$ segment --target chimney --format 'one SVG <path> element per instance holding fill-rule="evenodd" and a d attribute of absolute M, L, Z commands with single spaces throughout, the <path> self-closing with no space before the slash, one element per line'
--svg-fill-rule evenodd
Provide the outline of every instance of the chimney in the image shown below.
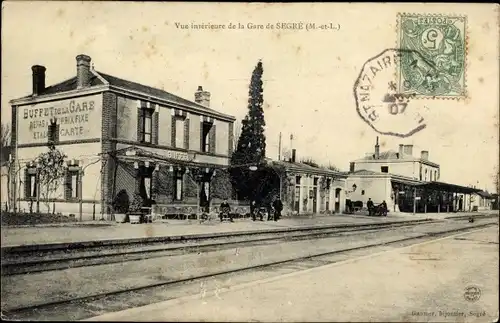
<path fill-rule="evenodd" d="M 355 163 L 354 162 L 350 162 L 350 166 L 349 170 L 350 172 L 354 172 L 355 170 Z"/>
<path fill-rule="evenodd" d="M 410 157 L 414 156 L 413 155 L 413 145 L 405 145 L 404 148 L 404 154 Z"/>
<path fill-rule="evenodd" d="M 375 153 L 374 159 L 375 157 L 375 159 L 379 159 L 380 155 L 380 148 L 378 139 L 378 135 L 376 138 Z"/>
<path fill-rule="evenodd" d="M 293 164 L 296 160 L 296 149 L 292 149 L 292 153 L 291 162 L 293 162 Z"/>
<path fill-rule="evenodd" d="M 428 160 L 429 154 L 429 152 L 425 150 L 422 150 L 421 153 L 421 159 L 426 160 Z"/>
<path fill-rule="evenodd" d="M 32 94 L 36 96 L 40 94 L 44 91 L 45 87 L 45 74 L 46 68 L 43 66 L 38 65 L 34 65 L 33 67 L 32 65 Z"/>
<path fill-rule="evenodd" d="M 195 93 L 195 102 L 208 108 L 210 105 L 210 92 L 206 91 L 203 90 L 202 86 L 198 86 L 198 88 L 196 92 Z"/>
<path fill-rule="evenodd" d="M 403 158 L 404 152 L 404 145 L 402 144 L 399 145 L 398 158 Z"/>
<path fill-rule="evenodd" d="M 90 82 L 91 76 L 90 67 L 91 57 L 90 57 L 86 55 L 83 54 L 76 56 L 77 66 L 77 89 L 90 86 Z"/>

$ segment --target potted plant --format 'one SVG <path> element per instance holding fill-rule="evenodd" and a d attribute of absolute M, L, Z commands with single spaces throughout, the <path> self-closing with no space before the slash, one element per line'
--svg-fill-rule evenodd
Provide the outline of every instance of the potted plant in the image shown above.
<path fill-rule="evenodd" d="M 127 214 L 129 210 L 129 205 L 130 203 L 128 194 L 126 190 L 121 190 L 115 197 L 112 204 L 114 212 L 115 221 L 118 223 L 123 223 L 127 222 Z"/>
<path fill-rule="evenodd" d="M 129 215 L 130 223 L 141 223 L 142 211 L 142 209 L 144 201 L 141 195 L 137 193 L 134 193 L 134 198 L 130 206 L 128 214 Z"/>

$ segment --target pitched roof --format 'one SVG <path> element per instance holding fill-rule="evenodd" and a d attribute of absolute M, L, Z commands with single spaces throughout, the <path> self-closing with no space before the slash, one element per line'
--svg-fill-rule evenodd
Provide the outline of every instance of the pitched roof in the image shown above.
<path fill-rule="evenodd" d="M 188 106 L 193 108 L 206 110 L 210 112 L 220 114 L 218 111 L 211 109 L 192 101 L 185 99 L 163 90 L 140 84 L 135 82 L 129 81 L 112 76 L 101 72 L 96 72 L 100 75 L 111 85 L 128 89 L 148 94 L 163 99 Z"/>
<path fill-rule="evenodd" d="M 395 151 L 391 150 L 387 151 L 380 152 L 379 159 L 383 159 L 381 160 L 388 159 L 398 159 L 399 155 L 399 153 Z M 374 154 L 372 155 L 363 157 L 362 159 L 365 160 L 375 160 L 374 155 Z"/>
<path fill-rule="evenodd" d="M 69 79 L 53 85 L 45 88 L 39 95 L 49 95 L 64 92 L 72 91 L 77 89 L 77 77 L 73 77 Z M 90 79 L 90 86 L 96 86 L 105 84 L 96 76 L 92 75 Z M 30 94 L 19 99 L 31 98 L 34 95 Z"/>
<path fill-rule="evenodd" d="M 483 191 L 479 191 L 477 192 L 476 193 L 476 194 L 482 197 L 487 198 L 493 198 L 493 197 L 490 193 Z"/>
<path fill-rule="evenodd" d="M 327 168 L 320 167 L 316 167 L 306 164 L 299 162 L 277 161 L 272 161 L 270 162 L 274 165 L 283 167 L 287 169 L 306 172 L 318 174 L 330 175 L 339 176 L 345 176 L 345 173 L 337 171 L 334 171 Z"/>
<path fill-rule="evenodd" d="M 234 117 L 206 107 L 195 102 L 183 98 L 166 91 L 119 78 L 108 74 L 96 71 L 93 71 L 90 81 L 91 86 L 105 85 L 99 77 L 100 76 L 110 85 L 150 95 L 158 98 L 187 106 L 199 110 L 206 111 L 210 113 L 232 118 L 234 119 Z M 47 95 L 70 91 L 77 90 L 77 80 L 76 76 L 67 80 L 45 88 L 39 95 Z M 21 98 L 22 99 L 31 98 L 32 94 Z"/>

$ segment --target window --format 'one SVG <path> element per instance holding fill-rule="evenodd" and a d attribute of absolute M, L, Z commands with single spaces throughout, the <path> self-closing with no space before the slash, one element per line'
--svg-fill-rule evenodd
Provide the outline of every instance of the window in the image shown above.
<path fill-rule="evenodd" d="M 145 108 L 141 108 L 141 127 L 140 138 L 139 138 L 141 142 L 151 143 L 152 141 L 152 117 L 154 110 Z"/>
<path fill-rule="evenodd" d="M 301 180 L 301 176 L 296 176 L 296 184 L 299 185 L 300 185 Z"/>
<path fill-rule="evenodd" d="M 202 139 L 201 148 L 202 148 L 201 151 L 204 152 L 209 152 L 210 150 L 210 130 L 212 129 L 212 125 L 214 124 L 207 122 L 203 122 L 202 125 L 202 136 L 201 141 Z"/>
<path fill-rule="evenodd" d="M 25 190 L 25 198 L 35 198 L 37 195 L 37 184 L 36 168 L 28 168 L 26 173 L 25 184 L 26 185 Z"/>
<path fill-rule="evenodd" d="M 361 195 L 365 195 L 365 190 L 362 190 L 361 193 Z"/>
<path fill-rule="evenodd" d="M 178 172 L 176 173 L 175 182 L 175 200 L 182 200 L 183 186 L 183 178 L 182 173 Z"/>
<path fill-rule="evenodd" d="M 313 185 L 316 186 L 318 185 L 318 178 L 314 178 L 313 181 Z"/>
<path fill-rule="evenodd" d="M 67 171 L 66 182 L 66 199 L 75 199 L 79 198 L 79 184 L 78 186 L 79 180 L 79 171 L 77 170 L 71 170 L 71 169 Z"/>
<path fill-rule="evenodd" d="M 381 172 L 384 173 L 388 173 L 389 169 L 388 166 L 381 166 Z"/>
<path fill-rule="evenodd" d="M 184 148 L 184 140 L 185 134 L 184 125 L 185 119 L 183 118 L 175 118 L 175 147 L 182 148 Z"/>

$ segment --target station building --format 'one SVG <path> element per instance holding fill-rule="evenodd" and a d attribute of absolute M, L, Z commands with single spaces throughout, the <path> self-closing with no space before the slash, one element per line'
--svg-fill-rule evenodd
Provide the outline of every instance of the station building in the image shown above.
<path fill-rule="evenodd" d="M 91 65 L 91 57 L 79 54 L 76 58 L 76 76 L 52 86 L 45 86 L 45 66 L 32 66 L 32 94 L 12 101 L 12 154 L 17 166 L 13 173 L 19 188 L 16 192 L 16 208 L 27 211 L 35 199 L 42 212 L 44 204 L 51 203 L 56 212 L 79 214 L 81 204 L 84 219 L 105 218 L 112 213 L 112 201 L 120 191 L 125 190 L 132 201 L 134 191 L 138 192 L 147 200 L 153 200 L 158 204 L 167 204 L 176 208 L 191 207 L 230 197 L 231 192 L 227 168 L 232 151 L 234 117 L 217 111 L 210 106 L 210 93 L 199 86 L 193 94 L 193 100 L 184 99 L 165 91 L 118 78 L 95 70 Z M 63 185 L 49 196 L 37 181 L 37 157 L 48 150 L 48 142 L 67 155 L 67 173 Z"/>
<path fill-rule="evenodd" d="M 406 145 L 400 144 L 398 151 L 392 150 L 381 152 L 377 137 L 374 151 L 366 154 L 366 156 L 350 163 L 350 167 L 346 184 L 347 188 L 347 198 L 352 202 L 361 202 L 365 207 L 369 197 L 376 205 L 385 201 L 389 210 L 395 212 L 444 212 L 467 211 L 471 202 L 470 196 L 481 190 L 475 188 L 440 182 L 440 165 L 429 160 L 429 151 L 424 150 L 416 157 L 413 151 L 413 145 Z"/>
<path fill-rule="evenodd" d="M 296 150 L 293 148 L 291 157 L 287 160 L 269 160 L 266 169 L 270 176 L 263 175 L 262 178 L 266 179 L 267 183 L 272 189 L 270 196 L 280 196 L 284 206 L 283 215 L 300 214 L 336 214 L 343 213 L 345 209 L 346 190 L 345 190 L 347 177 L 344 173 L 296 161 Z"/>

